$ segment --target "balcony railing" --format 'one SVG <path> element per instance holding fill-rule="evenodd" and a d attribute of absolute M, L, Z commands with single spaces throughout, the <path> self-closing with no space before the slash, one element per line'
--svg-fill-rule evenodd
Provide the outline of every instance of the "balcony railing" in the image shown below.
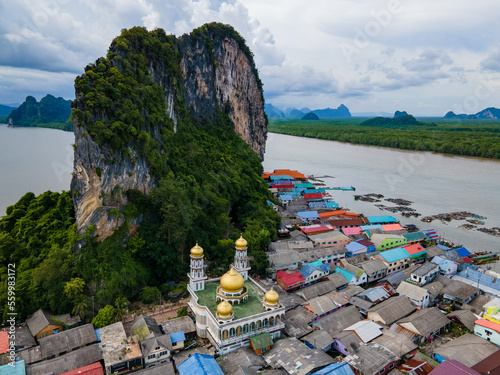
<path fill-rule="evenodd" d="M 278 322 L 272 326 L 264 327 L 262 327 L 258 330 L 251 331 L 243 334 L 241 334 L 238 336 L 234 336 L 227 339 L 221 341 L 221 346 L 226 346 L 239 341 L 249 338 L 261 333 L 273 331 L 280 330 L 285 328 L 285 324 L 281 322 Z"/>

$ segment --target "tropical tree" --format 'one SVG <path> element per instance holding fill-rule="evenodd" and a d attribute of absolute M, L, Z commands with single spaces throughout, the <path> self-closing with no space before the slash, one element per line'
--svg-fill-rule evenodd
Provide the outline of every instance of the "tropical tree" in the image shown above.
<path fill-rule="evenodd" d="M 131 304 L 130 303 L 125 296 L 121 295 L 115 300 L 115 305 L 117 313 L 117 316 L 119 316 L 121 321 L 123 317 L 127 307 Z"/>

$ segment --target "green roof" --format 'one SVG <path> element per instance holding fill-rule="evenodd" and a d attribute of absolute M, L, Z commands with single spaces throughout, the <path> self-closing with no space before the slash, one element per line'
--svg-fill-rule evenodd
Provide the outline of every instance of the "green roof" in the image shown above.
<path fill-rule="evenodd" d="M 268 332 L 265 332 L 258 335 L 251 337 L 250 340 L 255 351 L 256 350 L 266 348 L 271 345 L 274 343 L 273 342 L 272 338 Z"/>
<path fill-rule="evenodd" d="M 235 320 L 245 318 L 252 315 L 267 312 L 262 303 L 264 297 L 264 293 L 250 281 L 245 281 L 245 286 L 247 287 L 248 295 L 248 299 L 240 304 L 234 304 L 232 308 Z M 194 292 L 198 297 L 198 304 L 201 306 L 205 306 L 211 311 L 214 316 L 216 312 L 218 303 L 216 301 L 216 290 L 219 285 L 219 282 L 206 282 L 204 290 Z"/>

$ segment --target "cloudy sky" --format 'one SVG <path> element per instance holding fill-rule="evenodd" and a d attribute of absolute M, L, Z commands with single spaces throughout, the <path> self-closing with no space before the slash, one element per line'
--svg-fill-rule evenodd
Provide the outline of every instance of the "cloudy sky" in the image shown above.
<path fill-rule="evenodd" d="M 153 29 L 158 27 L 177 35 L 187 33 L 206 22 L 217 21 L 233 25 L 247 41 L 254 54 L 264 87 L 266 101 L 279 107 L 316 108 L 336 107 L 343 103 L 353 112 L 405 110 L 416 115 L 443 115 L 448 111 L 475 113 L 489 106 L 500 107 L 500 29 L 498 25 L 500 2 L 481 0 L 471 1 L 455 0 L 228 0 L 0 0 L 0 103 L 21 103 L 28 94 L 39 99 L 48 93 L 70 99 L 74 98 L 73 80 L 88 63 L 105 54 L 110 42 L 122 29 L 138 25 Z"/>

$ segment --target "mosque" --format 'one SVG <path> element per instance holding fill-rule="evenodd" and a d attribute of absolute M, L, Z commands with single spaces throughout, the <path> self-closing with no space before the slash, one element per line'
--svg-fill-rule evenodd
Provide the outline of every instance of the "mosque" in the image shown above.
<path fill-rule="evenodd" d="M 273 339 L 279 338 L 280 330 L 284 328 L 283 318 L 285 313 L 285 307 L 280 303 L 278 293 L 272 289 L 267 292 L 248 275 L 249 270 L 247 252 L 247 241 L 241 236 L 235 243 L 236 247 L 234 262 L 229 271 L 220 278 L 208 280 L 204 273 L 204 259 L 203 250 L 197 243 L 191 250 L 191 258 L 188 289 L 191 298 L 188 304 L 195 315 L 197 333 L 200 337 L 208 338 L 221 356 L 242 347 L 249 346 L 251 337 L 268 331 Z"/>

